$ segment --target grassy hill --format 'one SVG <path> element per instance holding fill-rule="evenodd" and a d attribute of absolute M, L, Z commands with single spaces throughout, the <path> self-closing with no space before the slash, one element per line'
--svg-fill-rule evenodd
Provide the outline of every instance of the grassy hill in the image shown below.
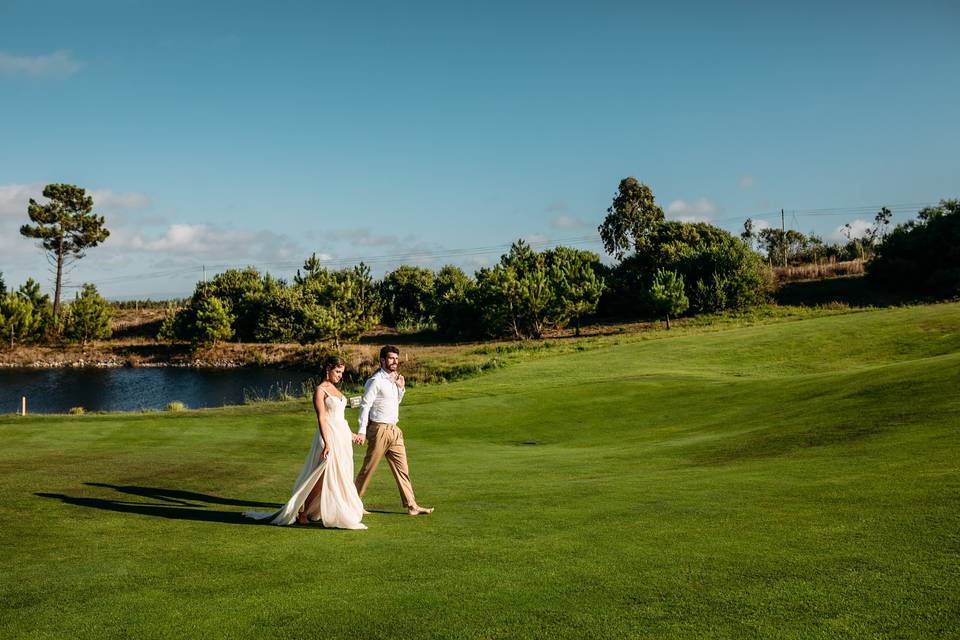
<path fill-rule="evenodd" d="M 950 637 L 960 623 L 960 304 L 948 304 L 852 313 L 715 331 L 631 339 L 581 352 L 544 354 L 463 382 L 412 388 L 401 414 L 419 501 L 438 508 L 433 516 L 414 519 L 402 514 L 389 471 L 380 468 L 366 499 L 368 532 L 249 525 L 238 515 L 246 508 L 267 508 L 286 498 L 314 429 L 310 407 L 302 401 L 173 414 L 0 418 L 0 545 L 0 636 L 5 637 L 310 637 L 388 638 L 647 637 L 785 638 Z"/>

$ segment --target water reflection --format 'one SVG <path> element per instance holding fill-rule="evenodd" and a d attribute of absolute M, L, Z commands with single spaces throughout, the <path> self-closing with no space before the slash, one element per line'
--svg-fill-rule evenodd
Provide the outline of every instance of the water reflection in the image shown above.
<path fill-rule="evenodd" d="M 64 368 L 46 370 L 24 369 L 0 369 L 0 414 L 19 412 L 21 396 L 27 396 L 27 413 L 66 413 L 71 407 L 82 407 L 87 411 L 133 411 L 163 408 L 172 401 L 181 401 L 189 408 L 202 408 L 244 403 L 245 398 L 262 398 L 274 395 L 280 390 L 299 396 L 303 383 L 313 375 L 309 372 L 286 369 L 246 369 L 128 368 L 102 369 L 76 369 Z"/>

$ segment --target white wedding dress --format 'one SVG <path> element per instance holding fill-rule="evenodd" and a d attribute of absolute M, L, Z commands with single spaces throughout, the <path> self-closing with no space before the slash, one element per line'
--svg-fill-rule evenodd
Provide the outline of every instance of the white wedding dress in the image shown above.
<path fill-rule="evenodd" d="M 294 485 L 291 497 L 279 511 L 273 512 L 244 511 L 244 516 L 259 520 L 269 519 L 272 525 L 289 525 L 294 523 L 309 493 L 318 481 L 322 482 L 322 491 L 314 506 L 308 505 L 307 518 L 312 521 L 321 521 L 325 528 L 366 529 L 366 525 L 361 523 L 364 508 L 355 486 L 353 477 L 354 469 L 351 432 L 344 416 L 346 398 L 327 394 L 323 400 L 330 441 L 330 451 L 326 460 L 321 460 L 324 444 L 319 428 L 315 429 L 312 444 L 301 471 Z"/>

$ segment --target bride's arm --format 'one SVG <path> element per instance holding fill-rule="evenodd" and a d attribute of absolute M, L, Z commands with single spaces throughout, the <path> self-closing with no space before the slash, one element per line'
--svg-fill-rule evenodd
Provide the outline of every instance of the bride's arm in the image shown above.
<path fill-rule="evenodd" d="M 318 427 L 320 430 L 324 445 L 323 451 L 321 455 L 321 461 L 329 455 L 330 449 L 329 431 L 325 415 L 324 399 L 326 392 L 318 385 L 315 390 L 313 401 L 318 421 Z"/>

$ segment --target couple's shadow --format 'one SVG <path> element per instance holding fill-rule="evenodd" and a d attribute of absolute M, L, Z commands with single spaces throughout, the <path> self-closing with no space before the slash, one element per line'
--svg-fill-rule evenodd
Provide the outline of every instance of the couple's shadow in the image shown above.
<path fill-rule="evenodd" d="M 210 504 L 237 507 L 258 508 L 268 511 L 278 510 L 282 505 L 276 503 L 241 500 L 182 490 L 128 485 L 114 485 L 105 483 L 87 482 L 86 486 L 112 489 L 120 493 L 147 499 L 149 502 L 115 499 L 93 498 L 70 496 L 63 494 L 38 492 L 34 494 L 39 497 L 57 499 L 64 503 L 76 506 L 180 520 L 187 520 L 230 524 L 263 525 L 266 521 L 257 521 L 244 517 L 239 509 L 226 511 L 208 508 Z M 392 512 L 370 508 L 370 513 L 392 514 Z"/>
<path fill-rule="evenodd" d="M 79 497 L 53 493 L 34 493 L 40 497 L 58 499 L 66 504 L 124 513 L 130 513 L 172 519 L 223 523 L 230 524 L 259 524 L 257 522 L 244 517 L 239 509 L 227 511 L 223 510 L 211 509 L 209 505 L 256 508 L 272 511 L 279 509 L 281 505 L 275 503 L 233 499 L 183 490 L 125 485 L 115 485 L 104 483 L 86 482 L 86 486 L 113 489 L 120 493 L 147 499 L 149 502 L 115 499 Z"/>

